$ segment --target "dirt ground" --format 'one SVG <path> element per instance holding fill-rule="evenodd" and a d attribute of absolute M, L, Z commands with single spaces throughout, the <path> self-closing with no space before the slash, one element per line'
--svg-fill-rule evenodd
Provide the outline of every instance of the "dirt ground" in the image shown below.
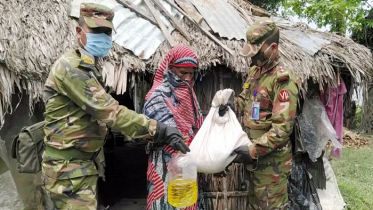
<path fill-rule="evenodd" d="M 110 210 L 145 210 L 146 208 L 146 199 L 122 199 L 122 200 L 113 206 L 108 209 Z"/>
<path fill-rule="evenodd" d="M 22 209 L 24 208 L 21 200 L 18 195 L 14 182 L 12 180 L 11 176 L 10 171 L 8 171 L 0 175 L 0 209 L 3 210 L 9 210 Z"/>

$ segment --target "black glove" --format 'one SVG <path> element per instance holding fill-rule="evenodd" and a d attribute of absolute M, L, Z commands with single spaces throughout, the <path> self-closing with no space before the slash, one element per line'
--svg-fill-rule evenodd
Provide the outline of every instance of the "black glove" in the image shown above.
<path fill-rule="evenodd" d="M 177 128 L 167 126 L 167 125 L 163 123 L 158 121 L 157 124 L 156 132 L 154 136 L 154 143 L 158 143 L 165 144 L 169 145 L 172 149 L 179 151 L 180 151 L 184 154 L 185 154 L 190 151 L 189 147 L 183 142 L 182 137 L 180 133 Z"/>
<path fill-rule="evenodd" d="M 237 154 L 236 158 L 233 161 L 233 162 L 238 163 L 243 163 L 247 165 L 253 163 L 253 161 L 251 157 L 249 152 L 249 148 L 248 145 L 244 145 L 239 147 L 232 152 L 231 155 L 233 155 Z"/>
<path fill-rule="evenodd" d="M 230 104 L 228 103 L 224 105 L 220 105 L 219 108 L 219 116 L 221 117 L 225 115 L 225 114 L 228 110 L 228 105 L 230 108 Z"/>

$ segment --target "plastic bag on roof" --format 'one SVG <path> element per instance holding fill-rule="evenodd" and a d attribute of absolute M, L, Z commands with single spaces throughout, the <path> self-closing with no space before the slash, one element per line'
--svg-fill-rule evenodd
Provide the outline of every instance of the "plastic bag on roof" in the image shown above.
<path fill-rule="evenodd" d="M 302 113 L 299 115 L 298 120 L 300 128 L 300 133 L 302 141 L 303 139 L 305 149 L 308 153 L 310 159 L 314 162 L 316 162 L 316 159 L 321 156 L 322 152 L 326 145 L 329 140 L 331 141 L 334 148 L 342 148 L 342 145 L 339 143 L 337 135 L 327 116 L 326 111 L 322 103 L 317 99 L 309 99 L 305 100 Z"/>
<path fill-rule="evenodd" d="M 217 173 L 224 171 L 227 166 L 232 162 L 236 155 L 232 156 L 230 154 L 239 146 L 252 144 L 251 143 L 247 135 L 243 130 L 235 114 L 229 106 L 228 111 L 221 118 L 218 113 L 220 105 L 226 105 L 233 92 L 232 88 L 218 91 L 213 99 L 211 108 L 200 129 L 190 145 L 191 152 L 187 154 L 192 162 L 197 166 L 198 172 L 210 174 Z"/>

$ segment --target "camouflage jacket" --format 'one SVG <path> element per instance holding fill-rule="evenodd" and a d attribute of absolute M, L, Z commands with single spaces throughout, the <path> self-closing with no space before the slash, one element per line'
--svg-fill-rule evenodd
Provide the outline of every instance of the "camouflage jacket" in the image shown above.
<path fill-rule="evenodd" d="M 44 115 L 46 124 L 44 128 L 46 137 L 44 141 L 46 145 L 62 151 L 68 149 L 75 149 L 81 151 L 90 153 L 97 152 L 104 143 L 104 140 L 107 133 L 107 125 L 116 130 L 120 131 L 129 138 L 149 138 L 155 134 L 156 126 L 156 121 L 151 120 L 144 115 L 136 113 L 122 106 L 107 93 L 99 82 L 96 75 L 98 71 L 95 66 L 95 58 L 89 53 L 82 48 L 70 50 L 60 57 L 53 65 L 45 85 L 45 94 L 46 110 Z M 63 179 L 77 177 L 84 175 L 97 174 L 97 171 L 92 161 L 74 160 L 59 160 L 48 156 L 45 151 L 43 155 L 43 172 L 50 177 Z"/>
<path fill-rule="evenodd" d="M 244 124 L 248 129 L 253 144 L 248 147 L 252 158 L 257 158 L 260 156 L 264 156 L 272 152 L 278 147 L 284 145 L 289 142 L 289 137 L 292 132 L 294 120 L 296 116 L 297 101 L 298 97 L 299 81 L 293 74 L 284 68 L 279 59 L 274 62 L 274 67 L 268 69 L 256 67 L 252 67 L 249 72 L 246 82 L 244 83 L 243 90 L 237 99 L 238 113 L 244 115 Z M 252 102 L 260 102 L 259 120 L 252 119 Z M 257 95 L 255 96 L 255 91 Z"/>

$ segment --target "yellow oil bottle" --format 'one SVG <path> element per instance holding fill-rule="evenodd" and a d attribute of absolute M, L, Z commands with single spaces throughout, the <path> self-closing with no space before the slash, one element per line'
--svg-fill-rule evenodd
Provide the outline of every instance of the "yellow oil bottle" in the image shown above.
<path fill-rule="evenodd" d="M 183 208 L 188 207 L 192 205 L 197 202 L 198 189 L 197 186 L 196 179 L 188 179 L 178 178 L 180 179 L 175 179 L 169 182 L 168 185 L 168 202 L 173 206 L 179 208 Z"/>
<path fill-rule="evenodd" d="M 197 169 L 196 165 L 194 165 L 189 156 L 182 154 L 176 153 L 178 154 L 173 155 L 170 162 L 168 166 L 169 173 L 167 191 L 168 189 L 168 203 L 173 206 L 179 208 L 185 208 L 191 206 L 197 202 L 198 193 L 197 180 Z"/>

